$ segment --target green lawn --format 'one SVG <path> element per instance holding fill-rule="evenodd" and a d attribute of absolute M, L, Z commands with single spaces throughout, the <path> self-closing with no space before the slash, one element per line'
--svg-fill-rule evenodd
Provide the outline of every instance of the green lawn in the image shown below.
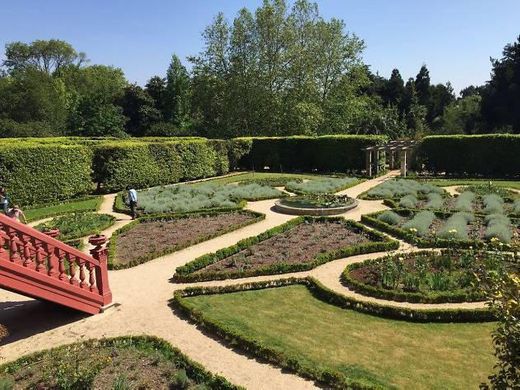
<path fill-rule="evenodd" d="M 54 216 L 76 212 L 89 211 L 97 211 L 103 201 L 101 196 L 94 197 L 84 198 L 77 200 L 73 200 L 51 205 L 32 208 L 26 208 L 24 211 L 28 221 L 34 221 Z"/>
<path fill-rule="evenodd" d="M 519 189 L 520 191 L 520 181 L 509 180 L 491 179 L 423 179 L 418 180 L 422 182 L 427 182 L 434 185 L 441 186 L 458 186 L 480 184 L 487 184 L 491 181 L 494 185 L 499 187 Z"/>
<path fill-rule="evenodd" d="M 342 309 L 314 298 L 304 285 L 277 288 L 215 295 L 206 295 L 184 298 L 189 305 L 203 314 L 204 318 L 217 322 L 219 327 L 226 328 L 244 337 L 253 339 L 284 356 L 298 360 L 302 366 L 312 369 L 327 369 L 354 379 L 390 387 L 406 389 L 474 389 L 491 373 L 494 362 L 490 333 L 494 323 L 470 324 L 414 323 L 384 319 L 350 310 Z"/>

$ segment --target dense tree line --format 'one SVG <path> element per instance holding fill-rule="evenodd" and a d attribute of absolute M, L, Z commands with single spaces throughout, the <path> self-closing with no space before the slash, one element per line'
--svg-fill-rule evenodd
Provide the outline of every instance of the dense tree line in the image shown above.
<path fill-rule="evenodd" d="M 326 20 L 320 16 L 317 5 L 306 0 L 297 0 L 290 9 L 285 0 L 265 0 L 262 6 L 252 12 L 244 7 L 230 23 L 223 14 L 218 14 L 202 35 L 204 46 L 202 52 L 189 58 L 190 72 L 175 54 L 164 76 L 153 76 L 144 87 L 128 83 L 121 69 L 102 65 L 89 65 L 86 54 L 77 51 L 67 42 L 56 40 L 10 43 L 6 45 L 5 57 L 0 72 L 0 137 L 69 135 L 92 136 L 200 135 L 210 137 L 231 137 L 249 135 L 333 134 L 338 133 L 367 134 L 386 134 L 393 138 L 419 136 L 431 133 L 461 133 L 520 132 L 520 40 L 505 47 L 502 59 L 491 60 L 493 68 L 490 81 L 482 86 L 465 88 L 457 98 L 450 84 L 432 84 L 427 66 L 422 66 L 417 75 L 405 81 L 397 68 L 386 78 L 372 72 L 362 60 L 364 42 L 357 36 L 347 32 L 343 21 L 334 18 Z"/>

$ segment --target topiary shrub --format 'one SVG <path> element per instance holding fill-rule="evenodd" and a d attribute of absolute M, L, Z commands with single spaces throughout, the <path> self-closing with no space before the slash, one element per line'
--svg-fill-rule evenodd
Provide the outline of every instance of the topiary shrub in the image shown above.
<path fill-rule="evenodd" d="M 387 210 L 380 214 L 377 218 L 381 221 L 386 223 L 390 225 L 397 225 L 401 222 L 402 218 L 401 216 L 394 212 L 389 210 Z"/>

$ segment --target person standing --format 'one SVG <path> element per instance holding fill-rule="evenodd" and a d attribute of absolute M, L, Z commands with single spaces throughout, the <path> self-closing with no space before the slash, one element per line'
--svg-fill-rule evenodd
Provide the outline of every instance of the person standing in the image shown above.
<path fill-rule="evenodd" d="M 129 186 L 128 188 L 127 186 L 128 194 L 128 202 L 130 207 L 132 219 L 135 219 L 137 215 L 137 209 L 138 197 L 137 192 L 133 187 Z"/>
<path fill-rule="evenodd" d="M 11 218 L 17 220 L 15 221 L 21 222 L 25 224 L 27 224 L 27 220 L 25 215 L 24 213 L 18 205 L 15 205 L 7 211 L 6 215 Z"/>
<path fill-rule="evenodd" d="M 7 215 L 9 208 L 9 200 L 6 191 L 4 187 L 0 187 L 0 211 L 3 211 L 5 215 L 6 213 Z"/>

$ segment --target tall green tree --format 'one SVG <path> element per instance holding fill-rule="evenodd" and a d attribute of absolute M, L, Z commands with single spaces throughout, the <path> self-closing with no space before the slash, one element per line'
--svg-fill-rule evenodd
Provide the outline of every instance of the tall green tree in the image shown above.
<path fill-rule="evenodd" d="M 503 51 L 503 55 L 501 59 L 492 59 L 492 68 L 491 79 L 482 92 L 482 114 L 487 124 L 487 131 L 492 130 L 496 131 L 503 130 L 518 133 L 520 133 L 520 35 L 517 40 L 513 43 L 506 45 Z"/>
<path fill-rule="evenodd" d="M 430 87 L 430 78 L 429 71 L 424 64 L 420 69 L 415 79 L 415 88 L 418 100 L 418 104 L 427 107 L 430 105 L 431 94 Z"/>
<path fill-rule="evenodd" d="M 73 65 L 78 67 L 87 61 L 86 54 L 82 52 L 78 52 L 68 43 L 61 40 L 52 39 L 50 40 L 36 40 L 30 43 L 18 42 L 14 42 L 6 44 L 5 59 L 3 64 L 9 72 L 24 70 L 30 68 L 38 70 L 47 74 L 53 74 L 62 68 L 68 66 Z"/>
<path fill-rule="evenodd" d="M 190 104 L 190 78 L 186 68 L 182 64 L 179 58 L 174 54 L 166 74 L 166 84 L 164 94 L 164 119 L 180 127 L 183 127 L 187 125 L 189 120 Z"/>
<path fill-rule="evenodd" d="M 146 90 L 134 84 L 125 87 L 123 94 L 118 103 L 123 108 L 123 114 L 127 119 L 125 126 L 125 131 L 132 136 L 142 136 L 146 134 L 153 125 L 161 121 L 162 115 L 160 111 L 156 108 L 154 99 L 150 96 Z"/>

